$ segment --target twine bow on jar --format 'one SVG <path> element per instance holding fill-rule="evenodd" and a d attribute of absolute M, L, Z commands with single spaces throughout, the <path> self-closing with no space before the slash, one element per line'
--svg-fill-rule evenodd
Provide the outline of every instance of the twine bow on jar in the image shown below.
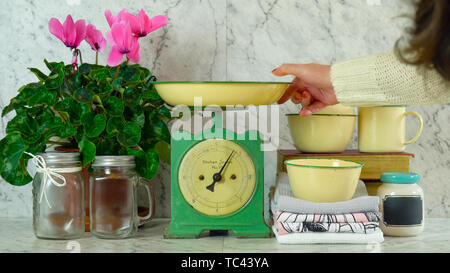
<path fill-rule="evenodd" d="M 42 181 L 40 201 L 39 201 L 41 204 L 43 196 L 45 196 L 46 201 L 49 207 L 52 208 L 49 201 L 46 193 L 46 189 L 48 181 L 49 180 L 53 185 L 58 187 L 62 187 L 66 185 L 66 181 L 65 177 L 55 171 L 60 169 L 54 169 L 47 167 L 47 165 L 45 159 L 40 155 L 36 156 L 30 153 L 26 152 L 23 152 L 26 154 L 32 157 L 35 165 L 36 167 L 36 172 L 42 173 L 43 175 Z M 59 179 L 62 183 L 57 182 L 55 179 Z"/>

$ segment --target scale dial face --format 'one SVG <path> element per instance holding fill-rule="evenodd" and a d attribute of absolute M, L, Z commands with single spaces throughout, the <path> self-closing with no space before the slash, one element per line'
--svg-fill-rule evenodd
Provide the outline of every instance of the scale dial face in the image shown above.
<path fill-rule="evenodd" d="M 256 183 L 256 173 L 254 163 L 246 150 L 234 142 L 221 139 L 209 139 L 201 142 L 192 147 L 185 155 L 181 162 L 178 175 L 178 180 L 181 192 L 186 201 L 195 209 L 204 214 L 214 216 L 221 216 L 228 215 L 242 208 L 250 199 L 255 189 Z"/>

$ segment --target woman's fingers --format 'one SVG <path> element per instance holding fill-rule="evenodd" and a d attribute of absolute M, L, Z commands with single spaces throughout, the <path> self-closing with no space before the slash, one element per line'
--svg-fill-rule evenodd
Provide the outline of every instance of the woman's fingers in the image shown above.
<path fill-rule="evenodd" d="M 291 98 L 293 94 L 298 88 L 295 83 L 293 83 L 289 85 L 289 86 L 286 90 L 282 96 L 278 101 L 277 103 L 279 104 L 283 104 L 284 103 Z"/>
<path fill-rule="evenodd" d="M 279 104 L 283 104 L 284 103 L 293 97 L 294 93 L 298 91 L 303 91 L 305 87 L 304 87 L 299 78 L 295 78 L 293 81 L 286 90 L 282 97 L 279 99 L 277 103 Z"/>
<path fill-rule="evenodd" d="M 310 105 L 312 100 L 312 96 L 311 95 L 308 91 L 304 91 L 303 93 L 302 91 L 302 98 L 301 103 L 303 107 L 306 107 Z"/>
<path fill-rule="evenodd" d="M 308 116 L 317 112 L 321 110 L 327 106 L 327 105 L 321 102 L 316 100 L 312 104 L 305 108 L 300 111 L 300 115 L 304 116 Z"/>
<path fill-rule="evenodd" d="M 300 74 L 302 65 L 300 64 L 284 64 L 279 67 L 273 70 L 272 73 L 277 76 L 280 76 L 293 75 L 297 77 L 300 77 Z"/>
<path fill-rule="evenodd" d="M 297 104 L 301 103 L 302 99 L 302 93 L 300 91 L 296 91 L 293 95 L 292 97 L 292 101 L 296 104 Z"/>
<path fill-rule="evenodd" d="M 312 112 L 310 110 L 306 109 L 302 109 L 300 112 L 300 115 L 303 116 L 308 116 L 312 115 Z"/>
<path fill-rule="evenodd" d="M 312 105 L 317 101 L 322 103 L 315 105 L 320 109 L 327 105 L 331 105 L 339 103 L 338 102 L 330 79 L 331 65 L 309 64 L 284 64 L 271 72 L 277 76 L 281 76 L 292 75 L 296 76 L 294 81 L 286 90 L 282 97 L 279 99 L 278 104 L 284 103 L 290 99 L 295 103 L 301 103 L 305 107 Z M 312 111 L 310 108 L 309 112 L 305 111 L 307 114 Z"/>

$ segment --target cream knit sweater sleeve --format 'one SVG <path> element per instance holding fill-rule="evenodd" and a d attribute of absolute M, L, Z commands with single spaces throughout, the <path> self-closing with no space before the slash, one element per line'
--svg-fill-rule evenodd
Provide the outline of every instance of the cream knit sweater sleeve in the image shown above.
<path fill-rule="evenodd" d="M 443 78 L 437 71 L 430 69 L 425 69 L 418 66 L 403 64 L 393 52 L 386 52 L 380 54 L 356 59 L 340 63 L 334 64 L 331 69 L 331 79 L 338 101 L 343 104 L 349 106 L 368 106 L 391 105 L 425 105 L 450 103 L 450 83 Z"/>

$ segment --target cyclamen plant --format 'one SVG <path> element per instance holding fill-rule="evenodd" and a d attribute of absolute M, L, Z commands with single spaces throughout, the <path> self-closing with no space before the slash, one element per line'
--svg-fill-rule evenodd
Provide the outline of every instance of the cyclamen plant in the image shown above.
<path fill-rule="evenodd" d="M 170 113 L 156 91 L 152 83 L 154 77 L 148 69 L 139 65 L 140 57 L 139 41 L 153 31 L 167 24 L 167 18 L 163 15 L 149 18 L 143 9 L 137 16 L 124 9 L 114 17 L 108 9 L 105 15 L 111 30 L 106 32 L 106 40 L 101 31 L 91 24 L 87 25 L 83 19 L 74 22 L 70 14 L 62 25 L 56 17 L 49 20 L 49 31 L 63 42 L 72 52 L 72 63 L 66 65 L 62 62 L 52 62 L 44 61 L 50 72 L 48 75 L 35 68 L 29 68 L 37 77 L 39 81 L 24 85 L 19 89 L 18 93 L 2 111 L 2 117 L 13 111 L 17 114 L 6 125 L 6 135 L 0 142 L 0 175 L 9 183 L 17 186 L 28 184 L 32 179 L 26 169 L 30 156 L 25 153 L 38 154 L 46 151 L 50 146 L 61 145 L 71 148 L 78 148 L 82 156 L 82 162 L 85 167 L 94 160 L 96 155 L 136 155 L 136 170 L 144 178 L 151 179 L 156 173 L 159 167 L 159 157 L 169 161 L 170 135 L 167 125 L 171 118 Z M 95 64 L 83 63 L 82 55 L 78 47 L 85 40 L 96 53 Z M 108 42 L 111 47 L 106 65 L 98 65 L 98 54 L 105 51 Z"/>

